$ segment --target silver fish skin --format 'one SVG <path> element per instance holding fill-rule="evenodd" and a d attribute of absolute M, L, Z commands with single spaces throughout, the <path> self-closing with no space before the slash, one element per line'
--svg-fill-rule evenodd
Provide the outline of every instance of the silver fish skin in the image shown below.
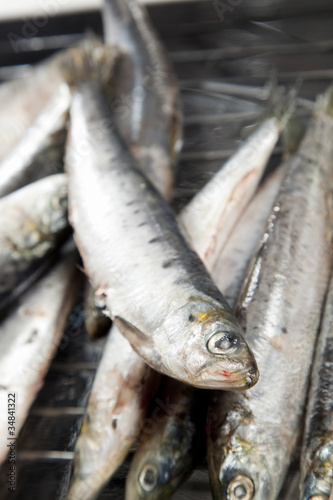
<path fill-rule="evenodd" d="M 126 481 L 125 500 L 167 500 L 189 476 L 198 460 L 203 457 L 203 438 L 200 434 L 203 428 L 205 408 L 205 396 L 196 389 L 167 377 L 164 389 L 156 401 L 157 403 L 151 414 L 150 418 L 153 425 L 146 428 L 141 435 L 139 445 L 134 455 Z"/>
<path fill-rule="evenodd" d="M 0 199 L 0 310 L 7 304 L 8 296 L 37 269 L 41 266 L 45 258 L 53 252 L 63 242 L 70 232 L 70 228 L 67 216 L 68 203 L 67 194 L 67 180 L 65 174 L 58 174 L 39 180 Z"/>
<path fill-rule="evenodd" d="M 215 267 L 213 275 L 214 281 L 225 297 L 229 305 L 234 309 L 239 296 L 249 263 L 255 250 L 266 223 L 269 214 L 285 174 L 285 167 L 282 165 L 273 172 L 264 182 L 259 188 L 254 197 L 242 215 L 231 234 L 223 249 Z"/>
<path fill-rule="evenodd" d="M 104 127 L 107 112 L 100 93 L 92 87 L 84 86 L 74 94 L 72 101 L 70 129 L 66 160 L 66 169 L 69 181 L 70 219 L 74 228 L 75 238 L 91 281 L 98 296 L 103 297 L 114 322 L 144 360 L 158 371 L 198 387 L 239 389 L 251 387 L 257 380 L 258 375 L 255 361 L 243 337 L 243 333 L 226 302 L 211 280 L 197 256 L 187 246 L 178 230 L 176 222 L 169 208 L 139 171 L 134 168 L 135 164 L 117 135 L 110 129 Z M 112 246 L 104 232 L 107 227 L 112 227 Z"/>
<path fill-rule="evenodd" d="M 22 296 L 16 308 L 12 311 L 10 316 L 1 323 L 0 328 L 0 403 L 3 408 L 7 408 L 8 402 L 8 394 L 14 394 L 17 410 L 15 414 L 15 431 L 12 439 L 17 437 L 28 413 L 30 407 L 42 385 L 44 377 L 55 354 L 65 326 L 67 318 L 74 303 L 80 282 L 80 274 L 77 268 L 78 254 L 74 250 L 64 252 L 62 260 L 51 269 L 47 274 Z M 0 464 L 4 461 L 8 452 L 8 412 L 2 412 L 0 416 L 1 437 L 0 442 Z"/>
<path fill-rule="evenodd" d="M 0 162 L 0 197 L 4 196 L 32 182 L 52 174 L 58 173 L 63 169 L 62 160 L 64 152 L 65 134 L 70 102 L 70 90 L 64 82 L 59 88 L 57 92 L 50 100 L 32 125 L 27 129 L 26 134 L 19 143 L 15 145 L 7 155 Z"/>
<path fill-rule="evenodd" d="M 333 371 L 333 281 L 331 277 L 331 280 L 318 341 L 312 370 L 310 390 L 305 421 L 305 428 L 303 446 L 301 456 L 301 488 L 300 499 L 305 500 L 315 499 L 320 500 L 328 500 L 333 486 Z"/>
<path fill-rule="evenodd" d="M 31 69 L 23 79 L 6 82 L 0 85 L 0 101 L 1 105 L 0 118 L 0 159 L 3 160 L 10 151 L 25 135 L 29 127 L 33 124 L 49 101 L 54 97 L 62 86 L 64 80 L 57 66 L 57 63 L 52 61 L 44 62 Z"/>
<path fill-rule="evenodd" d="M 106 44 L 116 45 L 121 53 L 116 68 L 109 99 L 115 122 L 122 137 L 128 145 L 141 170 L 162 195 L 165 199 L 170 199 L 173 180 L 172 168 L 182 144 L 182 123 L 181 102 L 175 76 L 167 54 L 150 22 L 149 17 L 144 7 L 135 0 L 104 0 L 103 21 Z"/>
<path fill-rule="evenodd" d="M 75 446 L 74 468 L 67 500 L 92 500 L 98 497 L 100 491 L 125 458 L 141 431 L 151 400 L 159 385 L 160 375 L 152 370 L 133 350 L 129 343 L 117 329 L 114 325 L 108 336 L 102 358 L 98 368 L 88 403 L 80 433 Z"/>
<path fill-rule="evenodd" d="M 294 110 L 293 92 L 290 96 L 280 97 L 272 111 L 266 111 L 268 115 L 238 150 L 223 166 L 205 186 L 197 193 L 180 214 L 180 223 L 188 234 L 189 242 L 203 261 L 209 272 L 212 273 L 226 243 L 239 218 L 254 195 L 265 168 L 279 137 L 280 133 Z M 205 234 L 205 239 L 201 236 Z"/>
<path fill-rule="evenodd" d="M 320 318 L 331 267 L 331 238 L 332 218 L 330 189 L 332 176 L 333 145 L 331 139 L 333 131 L 332 106 L 332 102 L 318 107 L 298 152 L 287 162 L 288 169 L 268 220 L 266 229 L 250 266 L 236 312 L 246 330 L 247 339 L 255 354 L 261 374 L 258 384 L 248 393 L 226 393 L 224 399 L 214 394 L 208 415 L 208 458 L 211 482 L 214 499 L 273 500 L 277 497 L 297 442 L 301 427 L 309 376 Z"/>

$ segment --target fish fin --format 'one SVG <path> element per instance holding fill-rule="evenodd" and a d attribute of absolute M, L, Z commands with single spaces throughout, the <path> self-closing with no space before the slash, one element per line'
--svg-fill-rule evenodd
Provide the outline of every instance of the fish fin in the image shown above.
<path fill-rule="evenodd" d="M 281 133 L 293 115 L 295 110 L 297 101 L 296 97 L 301 83 L 297 81 L 291 89 L 287 93 L 284 88 L 277 85 L 277 80 L 274 72 L 268 85 L 266 85 L 266 90 L 263 94 L 262 99 L 266 99 L 266 106 L 258 121 L 254 125 L 246 126 L 241 132 L 241 136 L 245 141 L 254 130 L 260 126 L 262 122 L 270 118 L 276 118 L 278 122 L 279 132 Z"/>
<path fill-rule="evenodd" d="M 60 69 L 66 82 L 70 87 L 74 87 L 88 81 L 99 83 L 106 85 L 112 76 L 113 72 L 113 68 L 118 55 L 118 51 L 116 47 L 108 46 L 104 46 L 99 38 L 89 33 L 83 43 L 69 48 L 62 58 L 60 64 Z"/>
<path fill-rule="evenodd" d="M 113 319 L 115 325 L 126 339 L 129 341 L 133 348 L 137 351 L 140 349 L 140 346 L 149 344 L 152 345 L 152 342 L 150 338 L 146 336 L 143 332 L 138 329 L 132 324 L 123 319 L 118 316 Z"/>
<path fill-rule="evenodd" d="M 284 128 L 281 135 L 281 139 L 283 154 L 283 161 L 287 160 L 290 156 L 296 152 L 304 136 L 306 129 L 302 122 L 299 118 L 292 117 L 288 122 Z"/>
<path fill-rule="evenodd" d="M 293 114 L 295 110 L 296 104 L 296 99 L 301 82 L 297 81 L 291 89 L 287 93 L 285 89 L 277 86 L 276 76 L 273 76 L 271 86 L 270 94 L 267 102 L 267 106 L 264 113 L 264 118 L 275 117 L 279 122 L 281 132 Z"/>
<path fill-rule="evenodd" d="M 329 116 L 333 117 L 333 84 L 331 84 L 324 93 L 317 98 L 316 107 L 319 111 L 321 110 L 328 114 Z"/>

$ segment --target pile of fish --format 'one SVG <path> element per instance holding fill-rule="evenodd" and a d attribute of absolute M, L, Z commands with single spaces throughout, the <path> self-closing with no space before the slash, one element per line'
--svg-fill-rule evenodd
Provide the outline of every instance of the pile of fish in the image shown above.
<path fill-rule="evenodd" d="M 295 92 L 275 89 L 266 113 L 257 129 L 176 217 L 169 204 L 182 134 L 181 102 L 172 68 L 143 8 L 133 0 L 105 0 L 103 15 L 105 42 L 91 36 L 33 68 L 27 78 L 0 86 L 0 314 L 0 408 L 7 408 L 8 394 L 18 394 L 19 404 L 13 427 L 17 436 L 48 370 L 80 288 L 85 287 L 85 326 L 91 338 L 108 335 L 77 440 L 68 500 L 95 499 L 137 443 L 126 485 L 125 499 L 168 499 L 206 455 L 214 499 L 276 500 L 299 442 L 302 438 L 300 499 L 329 500 L 333 484 L 333 285 L 330 281 L 332 260 L 333 88 L 319 96 L 308 129 L 295 154 L 286 152 L 284 163 L 261 182 L 271 153 L 294 110 Z M 7 456 L 8 414 L 1 412 L 0 458 L 3 463 Z"/>

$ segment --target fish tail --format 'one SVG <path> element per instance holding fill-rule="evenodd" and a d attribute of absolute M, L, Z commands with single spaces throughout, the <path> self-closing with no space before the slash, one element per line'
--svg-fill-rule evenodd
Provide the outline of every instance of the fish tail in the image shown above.
<path fill-rule="evenodd" d="M 322 95 L 317 98 L 316 107 L 318 111 L 322 111 L 326 113 L 328 115 L 333 118 L 333 82 L 328 88 Z"/>
<path fill-rule="evenodd" d="M 287 160 L 292 154 L 296 153 L 301 142 L 304 136 L 306 129 L 301 120 L 294 116 L 289 119 L 286 125 L 283 129 L 281 135 L 282 151 L 283 157 L 283 161 Z"/>
<path fill-rule="evenodd" d="M 81 44 L 68 49 L 61 61 L 60 68 L 65 80 L 70 87 L 74 87 L 87 82 L 100 84 L 102 86 L 106 85 L 111 79 L 113 69 L 117 56 L 117 48 L 103 45 L 102 41 L 95 34 L 88 33 L 85 40 Z"/>
<path fill-rule="evenodd" d="M 268 103 L 265 112 L 265 118 L 274 117 L 278 120 L 280 131 L 282 131 L 295 111 L 296 103 L 296 97 L 301 83 L 298 80 L 288 92 L 283 88 L 278 86 L 276 76 L 272 75 L 271 84 L 270 95 L 268 99 Z"/>

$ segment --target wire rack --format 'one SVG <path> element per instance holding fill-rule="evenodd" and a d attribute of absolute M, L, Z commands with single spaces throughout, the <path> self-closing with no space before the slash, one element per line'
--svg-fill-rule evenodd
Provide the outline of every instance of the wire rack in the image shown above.
<path fill-rule="evenodd" d="M 235 150 L 260 118 L 268 96 L 272 75 L 276 75 L 280 84 L 292 86 L 297 78 L 300 86 L 298 116 L 300 127 L 304 128 L 316 95 L 325 89 L 333 77 L 333 6 L 331 2 L 322 0 L 315 3 L 307 1 L 215 1 L 149 6 L 152 21 L 169 51 L 181 89 L 185 121 L 184 140 L 174 191 L 174 210 L 179 211 Z M 56 356 L 46 377 L 44 385 L 33 405 L 17 442 L 17 480 L 16 493 L 7 490 L 7 464 L 0 470 L 0 499 L 5 500 L 61 500 L 66 498 L 74 446 L 97 366 L 103 351 L 104 339 L 92 342 L 87 337 L 83 324 L 82 301 L 80 297 L 70 317 Z M 102 35 L 101 14 L 95 11 L 71 16 L 50 16 L 45 26 L 31 31 L 32 36 L 24 37 L 22 33 L 27 19 L 0 24 L 0 80 L 23 77 L 29 65 L 78 40 L 88 28 Z M 207 468 L 203 461 L 190 478 L 174 496 L 175 500 L 211 500 Z M 131 458 L 131 454 L 100 496 L 100 500 L 120 500 L 124 498 L 124 482 Z M 298 467 L 296 454 L 279 500 L 297 499 Z M 268 168 L 273 168 L 281 160 L 281 148 L 278 144 Z M 14 45 L 10 33 L 19 36 L 19 47 Z"/>

